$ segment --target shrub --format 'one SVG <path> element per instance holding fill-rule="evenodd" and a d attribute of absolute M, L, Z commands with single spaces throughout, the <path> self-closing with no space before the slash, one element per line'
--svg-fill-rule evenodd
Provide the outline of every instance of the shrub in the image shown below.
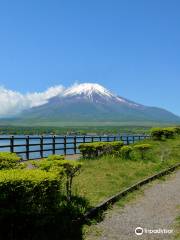
<path fill-rule="evenodd" d="M 106 144 L 110 146 L 110 151 L 117 152 L 119 152 L 124 144 L 121 140 L 120 142 L 109 142 Z"/>
<path fill-rule="evenodd" d="M 163 138 L 173 138 L 176 133 L 178 134 L 178 131 L 180 134 L 180 129 L 177 127 L 170 127 L 166 128 L 153 128 L 151 131 L 151 135 L 154 140 L 161 140 Z"/>
<path fill-rule="evenodd" d="M 4 152 L 0 152 L 0 170 L 4 169 L 19 168 L 23 167 L 23 163 L 22 166 L 20 162 L 21 158 L 18 155 L 14 153 Z"/>
<path fill-rule="evenodd" d="M 44 171 L 36 169 L 32 170 L 18 169 L 13 169 L 11 170 L 4 170 L 0 171 L 0 193 L 1 191 L 0 198 L 0 213 L 1 217 L 3 216 L 17 214 L 40 214 L 49 212 L 54 211 L 57 207 L 59 203 L 60 190 L 60 180 L 58 176 L 54 173 L 50 172 L 48 173 Z"/>
<path fill-rule="evenodd" d="M 53 155 L 49 155 L 47 159 L 48 160 L 63 160 L 66 158 L 62 155 L 58 155 L 57 154 Z"/>
<path fill-rule="evenodd" d="M 161 128 L 152 128 L 151 131 L 151 135 L 154 140 L 161 140 L 164 134 L 163 129 Z"/>
<path fill-rule="evenodd" d="M 161 129 L 163 130 L 163 136 L 166 138 L 173 138 L 175 134 L 175 132 L 173 128 L 165 128 Z"/>
<path fill-rule="evenodd" d="M 42 159 L 44 160 L 37 161 L 35 160 L 36 161 L 31 161 L 32 165 L 33 165 L 38 168 L 45 171 L 54 171 L 59 174 L 62 175 L 65 173 L 63 172 L 64 170 L 62 166 L 62 165 L 61 161 L 63 160 L 56 160 L 50 161 L 46 159 Z"/>
<path fill-rule="evenodd" d="M 153 147 L 149 144 L 137 144 L 139 145 L 135 145 L 133 148 L 133 150 L 138 151 L 140 154 L 142 160 L 146 159 L 145 158 L 145 154 Z"/>
<path fill-rule="evenodd" d="M 119 152 L 122 146 L 123 146 L 123 142 L 119 141 L 115 141 L 117 142 L 106 142 L 88 143 L 84 143 L 79 145 L 80 152 L 82 153 L 83 157 L 88 158 L 96 157 L 103 154 L 111 153 L 115 153 Z"/>
<path fill-rule="evenodd" d="M 80 152 L 81 152 L 83 157 L 86 158 L 90 158 L 98 156 L 98 153 L 96 145 L 93 143 L 83 143 L 85 144 L 80 144 L 79 147 Z"/>
<path fill-rule="evenodd" d="M 175 133 L 175 134 L 180 135 L 180 127 L 175 127 L 173 128 Z"/>
<path fill-rule="evenodd" d="M 126 160 L 131 158 L 131 156 L 130 155 L 133 149 L 131 146 L 123 146 L 121 149 L 121 155 L 123 159 L 127 159 Z"/>
<path fill-rule="evenodd" d="M 61 176 L 65 175 L 66 181 L 66 193 L 68 201 L 72 200 L 71 199 L 72 193 L 72 189 L 73 179 L 80 171 L 82 164 L 80 162 L 72 160 L 58 160 L 50 161 L 46 160 L 43 160 L 39 161 L 33 161 L 32 164 L 37 167 L 43 170 L 51 172 L 55 172 Z"/>
<path fill-rule="evenodd" d="M 78 175 L 82 166 L 82 163 L 81 163 L 77 161 L 69 160 L 66 160 L 62 161 L 62 166 L 64 169 L 66 176 L 66 188 L 67 200 L 70 201 L 72 196 L 72 190 L 73 178 L 77 175 Z"/>

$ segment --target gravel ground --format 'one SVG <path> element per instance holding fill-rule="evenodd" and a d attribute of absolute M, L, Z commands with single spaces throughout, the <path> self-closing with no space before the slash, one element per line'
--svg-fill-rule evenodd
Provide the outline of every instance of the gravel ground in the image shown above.
<path fill-rule="evenodd" d="M 116 205 L 111 211 L 107 211 L 104 221 L 100 223 L 93 227 L 86 238 L 86 240 L 95 240 L 93 239 L 102 240 L 137 240 L 135 239 L 144 240 L 168 240 L 174 238 L 174 233 L 170 234 L 165 234 L 145 233 L 145 228 L 149 230 L 158 229 L 172 229 L 177 232 L 178 229 L 174 230 L 174 225 L 176 217 L 180 214 L 178 207 L 180 204 L 180 170 L 167 177 L 166 176 L 166 181 L 157 181 L 145 187 L 143 195 L 137 197 L 135 201 L 130 202 L 123 208 L 119 208 L 118 209 Z M 135 235 L 135 229 L 138 227 L 143 228 L 144 233 L 140 236 Z"/>

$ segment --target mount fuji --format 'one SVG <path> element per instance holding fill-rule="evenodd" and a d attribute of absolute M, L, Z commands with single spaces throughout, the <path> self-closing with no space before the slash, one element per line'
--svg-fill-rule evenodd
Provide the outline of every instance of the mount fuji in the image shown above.
<path fill-rule="evenodd" d="M 45 122 L 54 122 L 58 123 L 63 122 L 67 123 L 70 122 L 100 122 L 104 123 L 117 122 L 129 122 L 127 123 L 136 122 L 175 123 L 180 121 L 180 117 L 175 115 L 167 110 L 155 107 L 150 107 L 142 105 L 126 99 L 115 94 L 98 84 L 94 83 L 85 83 L 81 84 L 77 84 L 67 89 L 60 94 L 54 97 L 49 99 L 46 103 L 40 106 L 34 107 L 24 111 L 19 115 L 16 121 L 25 122 L 31 122 L 39 124 Z"/>

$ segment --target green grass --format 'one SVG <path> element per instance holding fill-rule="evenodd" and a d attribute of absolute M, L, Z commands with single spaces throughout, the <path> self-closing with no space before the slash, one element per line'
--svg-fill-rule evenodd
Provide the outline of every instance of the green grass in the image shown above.
<path fill-rule="evenodd" d="M 174 225 L 174 229 L 175 235 L 174 236 L 174 240 L 179 240 L 180 238 L 180 206 L 179 204 L 177 208 L 179 212 L 179 215 L 176 219 L 176 221 Z"/>
<path fill-rule="evenodd" d="M 176 220 L 176 234 L 174 240 L 176 240 L 180 239 L 180 215 Z"/>
<path fill-rule="evenodd" d="M 152 150 L 148 154 L 146 160 L 140 160 L 137 155 L 131 160 L 123 160 L 119 157 L 109 156 L 105 156 L 98 159 L 85 160 L 82 159 L 83 164 L 82 171 L 79 176 L 75 178 L 74 187 L 74 192 L 79 195 L 86 198 L 90 203 L 91 206 L 94 206 L 99 203 L 103 201 L 109 197 L 117 193 L 141 180 L 145 178 L 161 171 L 179 162 L 180 160 L 180 136 L 179 138 L 163 141 L 144 140 L 143 143 L 149 143 L 153 146 Z"/>

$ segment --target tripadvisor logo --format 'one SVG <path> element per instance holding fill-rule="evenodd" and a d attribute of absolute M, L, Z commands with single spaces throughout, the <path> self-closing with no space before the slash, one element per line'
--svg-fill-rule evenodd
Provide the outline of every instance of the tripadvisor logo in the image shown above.
<path fill-rule="evenodd" d="M 169 234 L 173 233 L 173 230 L 171 229 L 160 229 L 162 228 L 156 229 L 150 229 L 139 227 L 138 226 L 135 230 L 135 234 L 138 236 L 142 235 L 143 234 Z"/>
<path fill-rule="evenodd" d="M 139 227 L 138 226 L 135 230 L 135 234 L 139 236 L 143 234 L 143 228 Z"/>

